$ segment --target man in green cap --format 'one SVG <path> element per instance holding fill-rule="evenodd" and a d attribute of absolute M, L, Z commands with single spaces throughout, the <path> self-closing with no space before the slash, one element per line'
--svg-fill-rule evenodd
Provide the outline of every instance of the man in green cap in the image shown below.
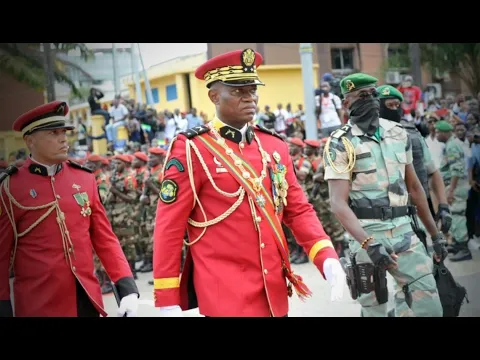
<path fill-rule="evenodd" d="M 451 208 L 452 212 L 452 225 L 450 230 L 453 240 L 452 252 L 455 254 L 449 258 L 452 261 L 462 261 L 472 259 L 472 255 L 468 247 L 468 235 L 466 219 L 466 204 L 469 190 L 468 181 L 465 170 L 465 157 L 461 141 L 454 137 L 452 133 L 454 129 L 452 125 L 446 121 L 438 121 L 435 126 L 438 141 L 445 143 L 445 148 L 442 161 L 440 167 L 440 172 L 446 186 L 447 201 Z"/>
<path fill-rule="evenodd" d="M 403 126 L 409 135 L 412 146 L 413 165 L 416 173 L 424 189 L 430 209 L 435 218 L 435 222 L 441 221 L 441 229 L 444 234 L 448 233 L 451 226 L 452 220 L 448 204 L 447 205 L 445 186 L 443 182 L 442 177 L 433 160 L 425 140 L 413 123 L 402 118 L 403 112 L 401 105 L 403 101 L 403 96 L 400 91 L 390 85 L 383 85 L 377 88 L 377 92 L 380 100 L 380 117 L 389 120 L 399 123 Z M 429 179 L 431 179 L 432 190 L 439 204 L 436 216 L 434 214 L 433 205 L 430 198 Z M 419 224 L 424 231 L 426 230 L 422 223 Z"/>
<path fill-rule="evenodd" d="M 347 269 L 352 296 L 362 304 L 362 317 L 385 317 L 387 312 L 388 291 L 384 272 L 386 268 L 396 281 L 396 316 L 442 316 L 443 312 L 433 275 L 433 261 L 412 229 L 408 207 L 409 193 L 414 200 L 418 214 L 432 238 L 436 260 L 446 258 L 445 237 L 437 229 L 429 208 L 424 190 L 413 168 L 411 143 L 405 130 L 399 123 L 379 117 L 380 103 L 376 89 L 377 79 L 366 74 L 358 73 L 345 77 L 340 84 L 344 99 L 344 105 L 349 111 L 349 123 L 330 135 L 324 150 L 325 166 L 325 179 L 329 182 L 332 210 L 353 239 L 350 240 L 352 267 Z M 352 269 L 368 280 L 356 283 L 356 288 L 350 283 L 356 279 L 351 276 Z"/>

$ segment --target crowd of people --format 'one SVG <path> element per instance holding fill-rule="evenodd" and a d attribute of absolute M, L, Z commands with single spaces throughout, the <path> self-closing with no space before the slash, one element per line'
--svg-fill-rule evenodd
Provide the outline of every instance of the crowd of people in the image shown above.
<path fill-rule="evenodd" d="M 197 293 L 203 300 L 203 310 L 207 316 L 287 316 L 289 305 L 284 298 L 295 290 L 301 298 L 311 294 L 300 277 L 291 270 L 290 264 L 314 263 L 331 286 L 332 299 L 338 299 L 344 273 L 338 259 L 344 256 L 348 247 L 365 261 L 389 268 L 400 266 L 392 275 L 402 284 L 402 276 L 434 279 L 422 266 L 431 261 L 415 240 L 422 231 L 432 241 L 423 245 L 441 262 L 449 251 L 452 262 L 473 259 L 468 244 L 471 239 L 479 246 L 480 141 L 479 102 L 464 97 L 437 99 L 426 96 L 408 76 L 397 88 L 387 85 L 376 87 L 378 80 L 366 74 L 353 74 L 342 80 L 339 94 L 333 91 L 331 74 L 326 74 L 315 93 L 318 139 L 306 139 L 305 127 L 306 115 L 301 103 L 294 112 L 291 104 L 278 104 L 274 111 L 267 104 L 262 111 L 257 103 L 256 85 L 262 85 L 252 65 L 261 63 L 261 55 L 248 49 L 210 60 L 196 71 L 198 79 L 207 79 L 205 74 L 222 66 L 240 65 L 246 72 L 241 80 L 208 80 L 209 96 L 239 102 L 228 89 L 236 86 L 246 106 L 229 114 L 222 102 L 215 103 L 217 115 L 210 119 L 196 108 L 160 112 L 117 95 L 108 109 L 100 105 L 102 92 L 92 87 L 89 99 L 91 114 L 105 116 L 104 134 L 93 138 L 86 125 L 77 130 L 78 140 L 68 154 L 72 168 L 93 172 L 103 213 L 120 244 L 125 260 L 123 274 L 136 280 L 138 272 L 153 273 L 150 285 L 154 286 L 156 304 L 164 314 L 193 306 L 180 295 L 179 271 L 189 288 L 188 278 L 193 272 L 192 256 L 197 259 L 194 286 Z M 231 230 L 251 216 L 254 221 L 245 228 L 252 236 L 242 234 L 244 242 L 258 242 L 267 265 L 251 262 L 258 249 L 242 247 L 238 254 L 252 268 L 251 277 L 259 280 L 243 286 L 242 299 L 235 296 L 236 277 L 245 276 L 230 266 L 238 261 L 231 253 L 231 246 L 240 246 L 240 241 L 225 246 L 225 231 Z M 115 291 L 122 279 L 105 261 L 105 250 L 94 246 L 96 274 L 103 294 Z M 425 303 L 414 297 L 412 305 L 405 301 L 398 308 L 397 316 L 442 314 L 436 290 Z M 53 178 L 62 168 L 52 168 L 28 156 L 26 150 L 20 150 L 0 164 L 0 171 L 11 163 L 20 168 L 27 161 L 30 176 L 37 170 Z M 43 136 L 64 136 L 54 131 L 71 129 L 64 121 L 61 125 L 50 119 L 53 134 L 45 133 L 44 123 L 33 129 L 25 120 L 17 121 L 17 131 L 23 131 L 27 142 L 35 131 Z M 382 316 L 386 309 L 370 288 L 360 299 L 364 316 Z M 81 192 L 73 196 L 81 208 L 81 217 L 91 216 L 96 194 L 84 199 Z M 124 289 L 125 308 L 134 312 L 138 304 L 131 301 L 138 291 L 130 282 Z M 221 303 L 208 287 L 198 286 L 210 281 L 225 288 L 228 301 Z M 211 254 L 212 245 L 199 244 L 193 254 L 186 250 L 203 236 L 208 227 L 217 253 Z M 105 140 L 109 146 L 106 154 L 92 154 L 92 142 Z M 410 218 L 415 207 L 422 221 L 413 235 Z M 209 210 L 209 221 L 201 202 L 207 200 L 217 208 Z M 266 178 L 270 179 L 272 194 L 258 186 Z M 39 159 L 44 150 L 31 141 L 28 150 L 35 150 Z M 55 103 L 49 111 L 65 112 L 65 104 Z M 241 157 L 257 159 L 260 166 L 257 170 Z M 66 222 L 58 206 L 59 194 L 55 202 L 59 222 Z M 221 215 L 210 213 L 224 207 L 229 201 L 233 204 Z M 245 145 L 254 143 L 258 153 L 254 156 Z M 127 140 L 118 136 L 121 127 L 129 134 Z M 390 208 L 390 217 L 375 211 Z M 445 248 L 444 235 L 450 235 L 450 245 Z M 396 254 L 408 250 L 401 262 Z M 271 302 L 268 288 L 278 296 Z M 61 240 L 68 243 L 68 234 L 63 231 Z M 288 242 L 288 251 L 282 249 L 284 237 Z M 411 176 L 412 163 L 417 176 Z M 218 273 L 212 279 L 213 265 Z M 237 120 L 244 127 L 233 127 Z M 221 176 L 230 171 L 232 178 Z M 200 185 L 208 189 L 200 193 Z M 443 231 L 436 228 L 439 221 Z M 392 251 L 385 250 L 390 243 Z"/>

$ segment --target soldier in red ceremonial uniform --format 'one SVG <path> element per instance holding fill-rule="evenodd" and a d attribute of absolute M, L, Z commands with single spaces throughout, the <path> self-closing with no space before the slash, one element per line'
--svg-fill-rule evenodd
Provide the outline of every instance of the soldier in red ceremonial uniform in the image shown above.
<path fill-rule="evenodd" d="M 106 316 L 99 283 L 94 274 L 93 251 L 97 254 L 115 285 L 121 300 L 118 315 L 135 316 L 138 308 L 138 291 L 127 261 L 106 217 L 100 198 L 95 177 L 88 168 L 67 160 L 68 145 L 66 131 L 74 128 L 66 124 L 67 103 L 55 101 L 34 109 L 20 116 L 13 124 L 13 130 L 21 132 L 31 155 L 21 168 L 11 167 L 2 176 L 0 186 L 0 275 L 0 316 L 41 317 L 57 316 L 62 317 L 91 317 Z M 12 310 L 9 270 L 12 266 L 15 276 L 13 288 L 14 305 Z"/>
<path fill-rule="evenodd" d="M 162 316 L 182 316 L 182 311 L 198 306 L 201 314 L 208 316 L 236 316 L 283 317 L 288 315 L 288 297 L 295 291 L 302 299 L 312 293 L 290 266 L 288 249 L 282 229 L 282 221 L 292 230 L 295 237 L 330 284 L 334 301 L 342 297 L 345 280 L 345 275 L 332 244 L 297 181 L 287 145 L 278 135 L 265 128 L 250 126 L 249 122 L 254 119 L 258 102 L 257 85 L 263 85 L 258 78 L 257 69 L 262 61 L 261 55 L 249 49 L 231 52 L 211 59 L 196 70 L 196 77 L 206 81 L 209 97 L 216 108 L 216 116 L 208 126 L 198 126 L 180 134 L 172 140 L 165 162 L 164 173 L 157 210 L 154 237 L 154 285 L 155 305 L 160 308 Z M 188 252 L 180 280 L 181 256 L 185 227 L 188 231 Z"/>

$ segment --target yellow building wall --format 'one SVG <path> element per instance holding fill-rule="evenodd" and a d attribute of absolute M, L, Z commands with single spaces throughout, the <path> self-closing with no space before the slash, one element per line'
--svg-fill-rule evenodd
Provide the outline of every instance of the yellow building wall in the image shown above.
<path fill-rule="evenodd" d="M 153 105 L 157 112 L 162 112 L 166 110 L 173 112 L 174 109 L 178 108 L 182 111 L 188 111 L 188 88 L 184 74 L 177 74 L 164 77 L 153 79 L 150 80 L 150 87 L 154 92 L 154 89 L 158 89 L 159 97 L 159 102 Z M 177 99 L 175 100 L 167 101 L 166 86 L 176 84 L 177 90 Z M 142 103 L 146 103 L 145 87 L 144 82 L 141 82 L 141 95 Z M 135 95 L 135 84 L 129 86 L 129 91 L 131 98 L 139 99 Z"/>
<path fill-rule="evenodd" d="M 258 86 L 259 102 L 259 107 L 263 110 L 268 104 L 273 112 L 277 107 L 277 104 L 281 103 L 285 107 L 289 102 L 292 106 L 292 110 L 295 111 L 298 104 L 304 104 L 304 96 L 303 81 L 301 69 L 264 69 L 260 68 L 257 70 L 260 79 L 266 86 Z M 318 69 L 314 68 L 314 88 L 318 87 L 317 70 Z"/>
<path fill-rule="evenodd" d="M 3 160 L 8 161 L 9 154 L 15 151 L 17 151 L 23 148 L 27 150 L 27 148 L 23 140 L 22 134 L 12 131 L 5 131 L 0 133 L 0 159 L 5 159 Z"/>
<path fill-rule="evenodd" d="M 215 114 L 215 106 L 210 100 L 208 96 L 208 90 L 206 86 L 205 87 L 205 82 L 200 80 L 196 78 L 193 72 L 189 74 L 190 82 L 190 88 L 192 107 L 196 107 L 198 115 L 202 112 L 207 115 L 207 120 L 211 120 Z"/>
<path fill-rule="evenodd" d="M 260 79 L 267 85 L 264 87 L 259 85 L 259 105 L 263 111 L 265 105 L 269 105 L 273 111 L 278 103 L 282 103 L 285 107 L 287 103 L 291 103 L 293 110 L 297 110 L 297 104 L 304 104 L 304 99 L 303 82 L 301 68 L 297 67 L 284 69 L 274 68 L 258 70 Z M 152 79 L 150 81 L 152 89 L 159 88 L 160 103 L 154 105 L 157 111 L 162 111 L 166 109 L 173 111 L 176 107 L 183 111 L 188 111 L 188 88 L 184 74 L 178 74 L 162 78 Z M 188 76 L 190 84 L 190 89 L 191 107 L 195 107 L 198 113 L 202 112 L 207 115 L 207 119 L 211 120 L 215 114 L 215 107 L 211 102 L 208 96 L 208 91 L 204 82 L 196 78 L 193 71 Z M 175 83 L 177 84 L 177 90 L 178 100 L 166 102 L 166 86 Z M 318 66 L 314 66 L 314 88 L 318 87 L 318 81 L 317 76 Z M 134 85 L 129 85 L 130 96 L 134 98 Z M 146 102 L 143 82 L 142 85 L 142 101 Z"/>

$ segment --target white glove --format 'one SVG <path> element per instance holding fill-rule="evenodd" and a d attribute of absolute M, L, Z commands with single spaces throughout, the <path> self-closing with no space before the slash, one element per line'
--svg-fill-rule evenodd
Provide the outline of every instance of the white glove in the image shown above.
<path fill-rule="evenodd" d="M 337 259 L 329 258 L 324 261 L 323 270 L 325 277 L 329 284 L 331 288 L 331 301 L 338 301 L 343 298 L 344 288 L 346 284 L 346 275 L 340 263 Z"/>
<path fill-rule="evenodd" d="M 117 312 L 118 317 L 123 317 L 126 313 L 128 317 L 136 317 L 137 315 L 138 307 L 139 305 L 138 300 L 138 296 L 136 293 L 132 293 L 122 298 L 118 309 Z"/>
<path fill-rule="evenodd" d="M 170 306 L 160 307 L 160 316 L 163 317 L 183 317 L 183 313 L 180 307 L 181 306 L 175 305 L 174 306 Z"/>

